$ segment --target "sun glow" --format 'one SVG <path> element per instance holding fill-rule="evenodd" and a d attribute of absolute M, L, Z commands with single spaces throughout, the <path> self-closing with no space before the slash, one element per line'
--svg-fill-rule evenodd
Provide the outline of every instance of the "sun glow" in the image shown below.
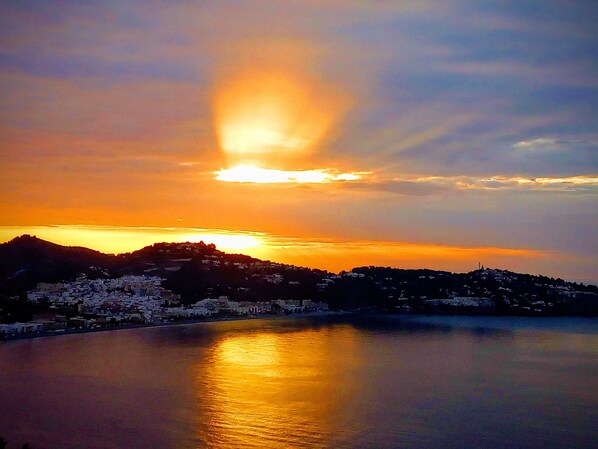
<path fill-rule="evenodd" d="M 229 169 L 223 169 L 216 172 L 216 179 L 220 181 L 246 183 L 328 183 L 338 181 L 353 181 L 361 178 L 367 172 L 339 173 L 333 170 L 319 169 L 294 171 L 292 170 L 286 170 L 266 169 L 249 165 L 239 165 Z"/>
<path fill-rule="evenodd" d="M 344 173 L 331 168 L 296 169 L 314 164 L 310 157 L 315 150 L 321 150 L 322 142 L 347 106 L 345 98 L 334 89 L 306 74 L 297 60 L 288 67 L 245 68 L 221 77 L 224 81 L 217 84 L 214 96 L 215 126 L 219 143 L 226 160 L 226 167 L 214 173 L 218 181 L 245 183 L 315 183 L 322 184 L 341 181 L 353 181 L 361 178 L 367 172 L 354 172 Z"/>
<path fill-rule="evenodd" d="M 396 266 L 406 268 L 426 268 L 459 271 L 468 270 L 480 260 L 485 261 L 492 266 L 507 266 L 518 271 L 527 271 L 533 266 L 544 266 L 546 272 L 558 272 L 558 265 L 565 255 L 540 250 L 492 247 L 465 247 L 434 244 L 368 240 L 346 241 L 330 239 L 287 237 L 258 232 L 194 228 L 127 227 L 88 225 L 56 225 L 52 226 L 0 226 L 0 243 L 23 234 L 31 234 L 62 245 L 87 247 L 109 253 L 120 253 L 134 251 L 157 242 L 197 242 L 214 243 L 218 249 L 230 253 L 241 253 L 262 259 L 334 271 L 349 270 L 353 267 L 367 265 Z"/>
<path fill-rule="evenodd" d="M 274 164 L 279 166 L 298 157 L 305 156 L 322 138 L 329 129 L 339 111 L 338 101 L 332 97 L 321 92 L 308 79 L 303 79 L 297 74 L 262 71 L 250 71 L 219 85 L 215 97 L 215 116 L 218 139 L 230 165 L 249 163 L 254 164 Z"/>
<path fill-rule="evenodd" d="M 56 243 L 69 246 L 82 246 L 110 253 L 120 253 L 134 251 L 157 242 L 198 242 L 213 243 L 218 249 L 228 252 L 253 252 L 263 245 L 263 237 L 260 233 L 194 228 L 121 227 L 103 226 L 68 225 L 56 225 L 54 226 L 10 226 L 0 227 L 0 241 L 6 241 L 22 234 L 31 234 Z"/>

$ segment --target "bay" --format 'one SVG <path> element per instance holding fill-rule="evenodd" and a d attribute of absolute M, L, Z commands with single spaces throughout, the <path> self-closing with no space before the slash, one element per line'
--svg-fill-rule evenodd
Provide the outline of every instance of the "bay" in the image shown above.
<path fill-rule="evenodd" d="M 4 342 L 0 344 L 0 435 L 9 441 L 9 448 L 28 442 L 33 448 L 370 448 L 594 448 L 598 441 L 598 328 L 596 319 L 393 316 L 324 316 L 220 322 L 126 330 Z"/>

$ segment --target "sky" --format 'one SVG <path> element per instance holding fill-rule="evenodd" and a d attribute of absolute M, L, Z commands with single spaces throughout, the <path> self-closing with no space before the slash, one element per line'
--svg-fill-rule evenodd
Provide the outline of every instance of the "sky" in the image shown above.
<path fill-rule="evenodd" d="M 0 7 L 0 242 L 24 233 L 110 252 L 130 251 L 153 241 L 212 240 L 225 250 L 334 271 L 370 264 L 408 268 L 429 268 L 468 271 L 482 265 L 581 280 L 598 281 L 598 31 L 598 5 L 593 1 L 388 1 L 320 0 L 52 2 L 8 0 Z"/>

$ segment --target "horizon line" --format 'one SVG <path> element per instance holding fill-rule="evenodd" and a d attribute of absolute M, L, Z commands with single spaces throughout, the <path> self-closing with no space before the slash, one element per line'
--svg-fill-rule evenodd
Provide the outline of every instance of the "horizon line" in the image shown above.
<path fill-rule="evenodd" d="M 51 224 L 53 225 L 14 226 L 0 225 L 0 242 L 4 243 L 14 238 L 27 234 L 61 245 L 87 248 L 113 255 L 129 253 L 157 243 L 213 243 L 218 250 L 231 254 L 241 254 L 263 260 L 337 273 L 364 266 L 375 266 L 402 269 L 425 269 L 461 273 L 474 272 L 479 263 L 514 272 L 530 273 L 580 282 L 594 284 L 593 276 L 566 275 L 550 269 L 551 263 L 568 258 L 557 251 L 487 246 L 468 246 L 384 240 L 359 240 L 305 237 L 291 237 L 249 230 L 235 231 L 196 227 L 154 226 L 74 225 Z M 547 269 L 534 269 L 532 262 L 548 265 Z"/>

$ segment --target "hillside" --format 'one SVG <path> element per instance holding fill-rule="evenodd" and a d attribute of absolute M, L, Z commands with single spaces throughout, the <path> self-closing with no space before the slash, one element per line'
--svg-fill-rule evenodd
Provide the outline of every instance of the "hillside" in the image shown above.
<path fill-rule="evenodd" d="M 454 273 L 424 269 L 416 270 L 376 267 L 360 267 L 340 274 L 265 261 L 239 254 L 228 254 L 218 250 L 213 244 L 197 243 L 157 243 L 134 252 L 114 256 L 79 247 L 66 247 L 25 235 L 0 245 L 0 315 L 6 322 L 6 315 L 25 317 L 39 311 L 26 301 L 27 293 L 39 283 L 71 282 L 77 279 L 117 278 L 127 275 L 155 276 L 162 279 L 161 286 L 179 297 L 182 305 L 192 304 L 204 298 L 226 296 L 232 300 L 247 302 L 308 299 L 325 302 L 333 309 L 353 310 L 373 307 L 392 313 L 453 313 L 535 315 L 598 315 L 598 287 L 567 282 L 561 279 L 488 269 L 475 270 L 469 273 Z"/>
<path fill-rule="evenodd" d="M 80 273 L 85 273 L 91 276 L 101 273 L 100 267 L 107 269 L 112 267 L 116 264 L 117 257 L 86 248 L 61 246 L 29 235 L 23 235 L 0 245 L 0 294 L 11 295 L 18 295 L 34 287 L 40 282 L 56 282 L 73 279 Z"/>

